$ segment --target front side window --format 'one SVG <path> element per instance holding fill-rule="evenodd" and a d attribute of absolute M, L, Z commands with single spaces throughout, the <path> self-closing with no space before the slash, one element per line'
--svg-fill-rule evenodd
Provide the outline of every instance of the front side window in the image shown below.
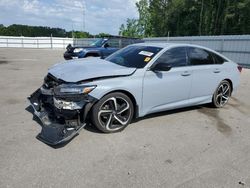
<path fill-rule="evenodd" d="M 95 47 L 101 47 L 103 44 L 107 39 L 99 39 L 95 40 L 91 45 L 90 43 L 90 46 Z"/>
<path fill-rule="evenodd" d="M 213 58 L 211 54 L 205 50 L 198 48 L 193 47 L 189 47 L 188 49 L 188 53 L 189 61 L 190 65 L 203 65 L 214 64 L 214 62 Z"/>
<path fill-rule="evenodd" d="M 176 67 L 185 66 L 187 65 L 187 61 L 186 48 L 184 47 L 177 47 L 168 50 L 161 55 L 156 61 L 156 63 L 164 63 L 168 64 L 172 67 Z"/>
<path fill-rule="evenodd" d="M 104 60 L 106 60 L 119 65 L 127 67 L 137 68 L 141 68 L 145 67 L 158 52 L 162 50 L 163 49 L 159 47 L 145 46 L 129 46 L 120 50 L 109 56 Z"/>

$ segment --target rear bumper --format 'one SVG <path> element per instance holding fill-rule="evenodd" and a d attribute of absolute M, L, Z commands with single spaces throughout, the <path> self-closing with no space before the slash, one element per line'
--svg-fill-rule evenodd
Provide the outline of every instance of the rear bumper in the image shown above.
<path fill-rule="evenodd" d="M 50 145 L 55 145 L 62 144 L 69 141 L 77 135 L 80 131 L 86 124 L 86 117 L 94 102 L 93 97 L 92 99 L 82 103 L 83 104 L 82 109 L 78 110 L 68 110 L 58 109 L 54 106 L 53 101 L 54 96 L 48 93 L 44 94 L 44 91 L 41 89 L 37 89 L 28 99 L 34 110 L 34 115 L 38 117 L 42 124 L 42 128 L 41 133 L 38 134 L 37 138 L 43 142 Z"/>

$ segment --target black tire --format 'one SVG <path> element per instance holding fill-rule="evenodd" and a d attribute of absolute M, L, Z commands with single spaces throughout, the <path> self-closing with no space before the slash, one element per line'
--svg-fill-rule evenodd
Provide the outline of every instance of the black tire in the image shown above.
<path fill-rule="evenodd" d="M 122 93 L 118 92 L 114 92 L 107 95 L 102 98 L 93 106 L 92 111 L 92 123 L 101 131 L 105 133 L 110 133 L 119 132 L 125 129 L 131 121 L 133 117 L 134 111 L 133 103 L 132 102 L 130 98 L 126 95 Z"/>
<path fill-rule="evenodd" d="M 216 90 L 213 95 L 212 103 L 213 107 L 217 108 L 221 108 L 225 106 L 227 103 L 231 95 L 232 89 L 230 84 L 227 80 L 223 80 L 216 89 Z"/>

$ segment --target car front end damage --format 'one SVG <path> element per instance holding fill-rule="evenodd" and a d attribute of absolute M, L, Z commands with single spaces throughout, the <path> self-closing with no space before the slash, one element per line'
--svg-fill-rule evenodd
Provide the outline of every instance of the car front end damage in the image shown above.
<path fill-rule="evenodd" d="M 29 101 L 34 110 L 34 114 L 39 118 L 42 123 L 42 130 L 37 138 L 47 144 L 52 145 L 56 145 L 64 143 L 70 140 L 79 133 L 79 132 L 86 124 L 87 119 L 87 115 L 90 110 L 92 106 L 96 101 L 96 99 L 88 94 L 96 87 L 96 86 L 79 83 L 67 83 L 61 80 L 57 79 L 50 74 L 48 74 L 45 78 L 44 84 L 30 96 L 28 98 Z"/>

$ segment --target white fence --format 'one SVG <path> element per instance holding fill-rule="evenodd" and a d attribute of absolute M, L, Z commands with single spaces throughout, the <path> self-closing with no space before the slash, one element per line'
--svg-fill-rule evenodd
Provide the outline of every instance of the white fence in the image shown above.
<path fill-rule="evenodd" d="M 6 47 L 25 48 L 63 48 L 65 49 L 68 44 L 71 43 L 71 44 L 73 43 L 73 39 L 71 38 L 67 38 L 49 37 L 8 37 L 10 36 L 4 37 L 6 36 L 0 36 L 0 47 Z"/>
<path fill-rule="evenodd" d="M 96 38 L 79 38 L 81 39 L 73 38 L 68 38 L 48 37 L 22 37 L 0 36 L 0 47 L 5 47 L 26 48 L 48 48 L 61 49 L 65 49 L 68 44 L 72 44 L 74 46 L 88 46 L 96 40 Z M 130 44 L 141 42 L 143 42 L 142 40 L 134 39 L 119 38 L 119 39 L 115 38 L 109 40 L 109 44 L 113 47 L 121 48 Z"/>
<path fill-rule="evenodd" d="M 187 37 L 174 37 L 166 38 L 168 37 L 152 38 L 144 38 L 143 41 L 146 42 L 166 42 L 181 43 L 196 44 L 208 47 L 222 53 L 229 58 L 240 64 L 244 66 L 250 67 L 250 35 L 234 35 L 230 36 L 209 36 Z M 96 39 L 75 39 L 69 38 L 47 37 L 16 37 L 0 36 L 0 47 L 7 47 L 30 48 L 54 48 L 65 49 L 69 42 L 75 46 L 87 46 Z M 127 45 L 132 43 L 141 42 L 140 40 L 136 40 L 132 39 L 126 40 L 121 39 L 114 42 L 114 46 L 119 47 L 123 47 Z"/>

